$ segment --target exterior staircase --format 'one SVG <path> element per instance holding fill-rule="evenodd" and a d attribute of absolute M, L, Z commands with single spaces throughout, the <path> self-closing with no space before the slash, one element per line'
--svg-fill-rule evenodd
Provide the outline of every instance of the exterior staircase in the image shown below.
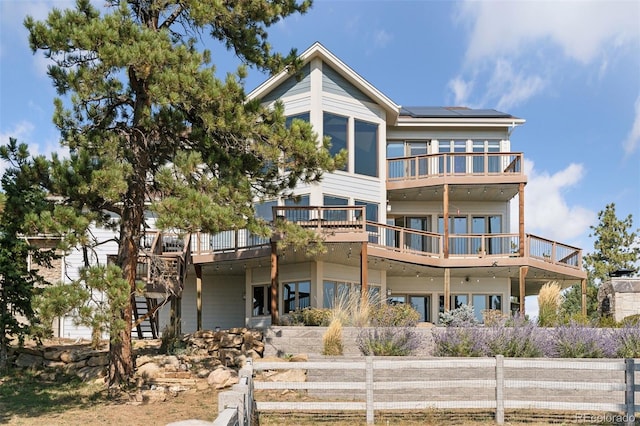
<path fill-rule="evenodd" d="M 190 236 L 180 237 L 174 234 L 164 234 L 160 232 L 154 231 L 145 233 L 141 240 L 140 251 L 137 268 L 137 281 L 144 283 L 144 290 L 132 296 L 133 322 L 132 336 L 140 339 L 151 338 L 159 338 L 159 320 L 156 314 L 160 308 L 173 299 L 181 297 L 188 264 L 191 260 L 190 251 Z"/>

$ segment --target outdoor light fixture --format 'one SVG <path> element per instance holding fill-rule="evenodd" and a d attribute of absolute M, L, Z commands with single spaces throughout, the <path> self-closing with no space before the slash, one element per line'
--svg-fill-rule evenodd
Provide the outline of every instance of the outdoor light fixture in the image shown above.
<path fill-rule="evenodd" d="M 391 296 L 392 292 L 393 291 L 389 288 L 387 288 L 386 292 L 388 297 Z"/>

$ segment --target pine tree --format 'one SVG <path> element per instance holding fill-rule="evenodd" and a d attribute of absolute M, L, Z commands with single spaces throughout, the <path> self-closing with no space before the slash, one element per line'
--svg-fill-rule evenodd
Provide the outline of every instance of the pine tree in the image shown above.
<path fill-rule="evenodd" d="M 39 214 L 50 207 L 45 198 L 46 193 L 37 183 L 39 174 L 44 171 L 42 162 L 31 161 L 26 144 L 19 144 L 12 137 L 8 145 L 0 147 L 0 157 L 9 163 L 9 167 L 2 176 L 3 206 L 0 216 L 0 372 L 8 369 L 8 348 L 11 337 L 23 340 L 36 320 L 31 302 L 37 284 L 43 284 L 43 279 L 37 272 L 37 265 L 50 266 L 55 253 L 50 250 L 39 250 L 22 237 L 26 233 L 37 233 L 36 229 L 27 225 Z M 30 255 L 34 268 L 28 268 L 27 259 Z"/>
<path fill-rule="evenodd" d="M 326 141 L 319 143 L 309 124 L 295 120 L 291 127 L 286 127 L 283 107 L 279 104 L 267 110 L 257 100 L 247 101 L 242 83 L 247 71 L 244 65 L 223 80 L 216 77 L 210 50 L 198 51 L 203 34 L 208 31 L 213 41 L 233 51 L 243 62 L 264 71 L 275 73 L 285 68 L 295 72 L 299 65 L 293 50 L 286 56 L 271 52 L 266 30 L 285 16 L 308 11 L 310 1 L 283 0 L 225 1 L 107 0 L 108 12 L 102 15 L 86 0 L 78 0 L 74 10 L 53 10 L 44 22 L 26 18 L 32 51 L 42 50 L 53 63 L 48 72 L 61 99 L 56 99 L 54 121 L 72 155 L 67 160 L 54 157 L 49 188 L 77 212 L 93 212 L 92 220 L 98 225 L 108 225 L 100 213 L 107 210 L 120 218 L 117 231 L 119 247 L 116 261 L 132 293 L 135 289 L 136 267 L 147 207 L 158 215 L 157 227 L 194 231 L 215 232 L 226 229 L 246 229 L 266 235 L 269 228 L 253 214 L 253 201 L 289 192 L 298 182 L 317 182 L 325 170 L 333 170 L 343 159 L 330 157 Z M 117 313 L 125 327 L 110 335 L 109 385 L 116 386 L 125 383 L 133 374 L 131 343 L 131 301 Z"/>
<path fill-rule="evenodd" d="M 625 219 L 617 219 L 614 203 L 609 203 L 604 210 L 598 213 L 599 224 L 591 227 L 593 233 L 589 236 L 595 238 L 593 252 L 588 254 L 584 257 L 584 263 L 590 278 L 597 285 L 607 280 L 611 273 L 623 269 L 629 270 L 633 273 L 637 273 L 640 259 L 640 240 L 637 235 L 640 230 L 633 230 L 633 219 L 631 213 Z"/>
<path fill-rule="evenodd" d="M 598 304 L 597 295 L 599 285 L 608 279 L 610 273 L 623 269 L 637 273 L 640 256 L 640 242 L 638 238 L 638 231 L 632 231 L 633 225 L 632 215 L 630 214 L 623 220 L 618 219 L 615 212 L 615 203 L 610 203 L 598 215 L 599 222 L 597 226 L 591 226 L 592 233 L 589 237 L 595 237 L 594 246 L 594 251 L 584 256 L 584 265 L 588 273 L 587 286 L 587 319 L 592 320 L 596 319 L 598 315 Z M 565 320 L 577 317 L 581 311 L 581 285 L 575 285 L 565 292 L 561 310 Z"/>

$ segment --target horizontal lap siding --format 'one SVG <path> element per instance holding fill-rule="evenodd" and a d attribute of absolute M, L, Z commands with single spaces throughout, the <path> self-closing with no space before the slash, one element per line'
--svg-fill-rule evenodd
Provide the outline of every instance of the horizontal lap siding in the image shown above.
<path fill-rule="evenodd" d="M 211 275 L 204 273 L 202 281 L 202 323 L 203 329 L 211 330 L 216 327 L 227 328 L 244 326 L 245 319 L 243 293 L 245 288 L 245 275 Z M 195 274 L 191 270 L 185 282 L 182 299 L 182 333 L 190 333 L 197 330 L 197 318 Z M 170 303 L 161 310 L 160 317 L 160 330 L 162 331 L 169 324 Z"/>
<path fill-rule="evenodd" d="M 284 97 L 299 95 L 303 93 L 309 93 L 311 85 L 310 70 L 310 65 L 306 64 L 301 71 L 302 75 L 302 79 L 298 82 L 298 76 L 292 76 L 287 79 L 281 84 L 265 96 L 262 100 L 263 103 L 269 103 Z"/>
<path fill-rule="evenodd" d="M 325 63 L 323 66 L 323 70 L 322 87 L 324 92 L 355 99 L 366 102 L 374 103 L 374 101 L 350 83 Z"/>
<path fill-rule="evenodd" d="M 335 173 L 324 175 L 322 183 L 322 192 L 326 194 L 368 202 L 381 204 L 384 200 L 382 200 L 380 195 L 383 188 L 383 182 L 374 178 L 361 176 Z M 383 214 L 379 210 L 379 218 Z"/>
<path fill-rule="evenodd" d="M 117 254 L 118 248 L 117 243 L 113 240 L 116 235 L 114 232 L 101 228 L 92 227 L 91 232 L 99 242 L 110 241 L 100 245 L 89 251 L 89 260 L 92 265 L 106 265 L 107 261 L 107 255 Z M 79 278 L 79 268 L 83 267 L 84 263 L 82 250 L 78 249 L 74 249 L 65 258 L 65 267 L 64 282 L 67 283 Z M 68 315 L 63 318 L 63 329 L 60 331 L 61 337 L 75 339 L 91 339 L 91 328 L 74 324 L 74 315 Z M 107 334 L 102 337 L 106 338 Z"/>

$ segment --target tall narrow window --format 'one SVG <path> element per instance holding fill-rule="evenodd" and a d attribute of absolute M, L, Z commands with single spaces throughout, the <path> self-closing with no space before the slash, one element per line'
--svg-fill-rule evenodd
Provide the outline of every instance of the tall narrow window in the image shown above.
<path fill-rule="evenodd" d="M 271 296 L 270 287 L 269 285 L 262 285 L 258 286 L 252 286 L 252 299 L 253 303 L 252 310 L 252 316 L 259 316 L 270 315 Z"/>
<path fill-rule="evenodd" d="M 329 150 L 330 154 L 334 156 L 342 150 L 347 148 L 348 120 L 349 118 L 325 112 L 323 114 L 323 133 L 325 137 L 330 137 L 331 141 L 331 146 Z M 347 170 L 347 166 L 345 163 L 343 170 Z"/>
<path fill-rule="evenodd" d="M 308 122 L 310 121 L 310 114 L 309 112 L 306 112 L 302 113 L 290 116 L 287 116 L 286 119 L 285 123 L 287 128 L 289 128 L 294 120 L 296 119 Z"/>
<path fill-rule="evenodd" d="M 378 146 L 377 139 L 378 127 L 376 124 L 355 120 L 355 173 L 360 174 L 377 177 L 378 175 Z"/>
<path fill-rule="evenodd" d="M 355 200 L 355 206 L 365 206 L 365 220 L 372 222 L 378 222 L 378 211 L 379 205 L 376 203 L 370 203 L 365 201 Z M 378 243 L 379 239 L 379 236 L 377 231 L 378 227 L 371 225 L 366 225 L 366 229 L 369 236 L 368 240 L 372 243 Z"/>

